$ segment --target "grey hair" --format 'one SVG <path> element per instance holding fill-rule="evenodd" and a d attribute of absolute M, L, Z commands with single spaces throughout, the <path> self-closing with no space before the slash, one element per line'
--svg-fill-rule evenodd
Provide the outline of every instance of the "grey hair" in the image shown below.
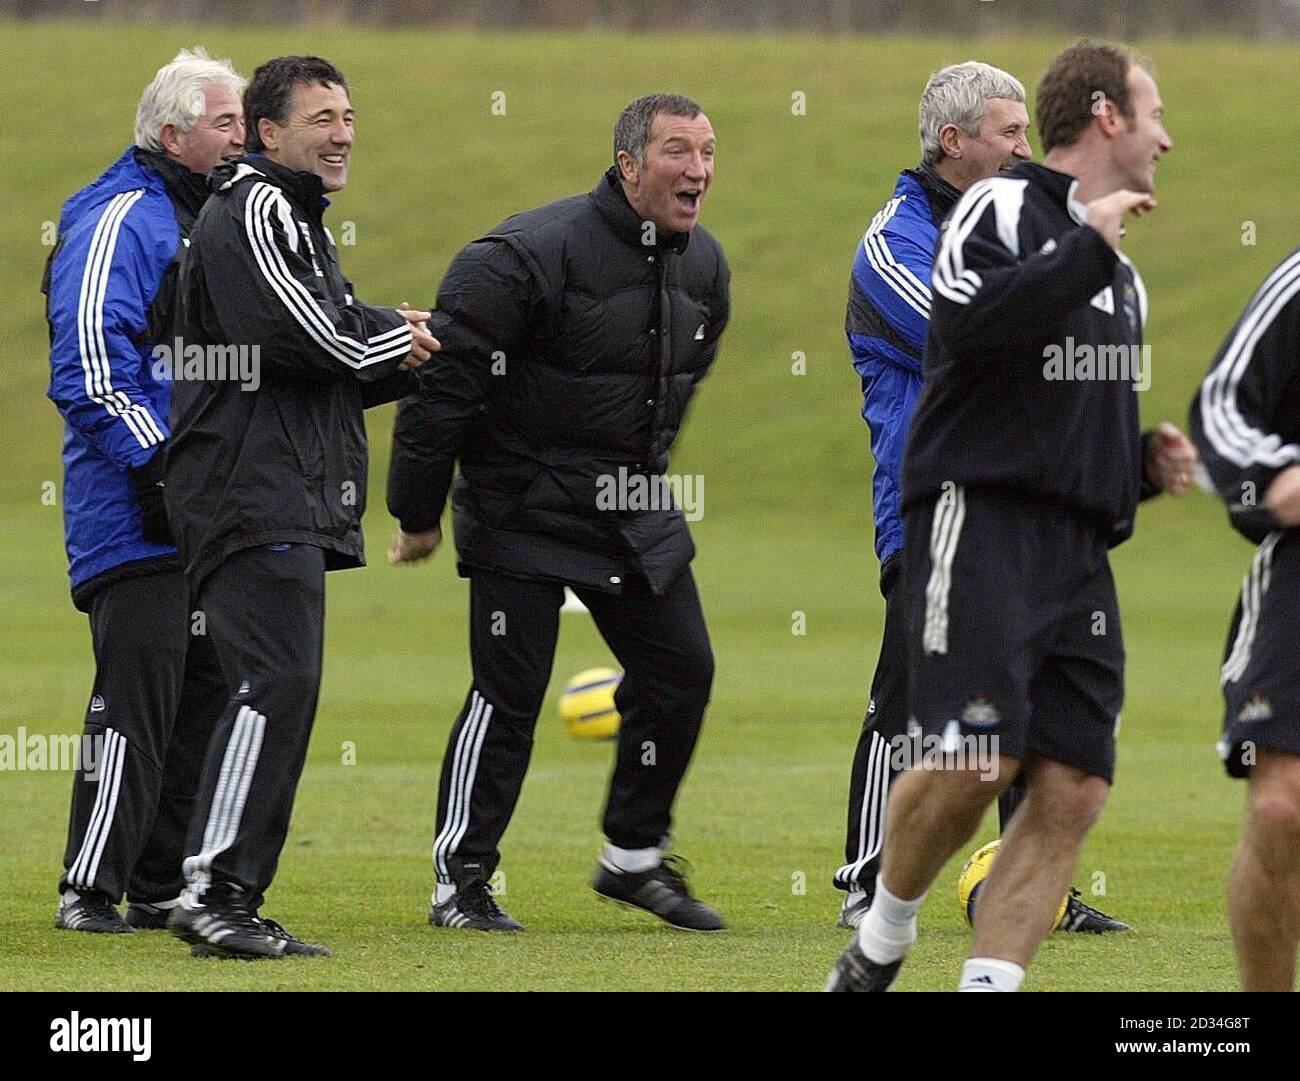
<path fill-rule="evenodd" d="M 639 168 L 645 164 L 645 152 L 650 142 L 653 119 L 656 115 L 665 114 L 693 119 L 702 112 L 701 106 L 690 99 L 678 94 L 658 93 L 638 98 L 626 106 L 619 115 L 614 132 L 614 160 L 616 167 L 620 150 L 630 154 Z"/>
<path fill-rule="evenodd" d="M 932 167 L 944 158 L 939 134 L 946 125 L 954 124 L 971 136 L 977 136 L 981 122 L 988 111 L 987 99 L 998 98 L 1024 103 L 1025 91 L 1021 82 L 1003 70 L 978 61 L 968 61 L 946 67 L 931 75 L 922 94 L 919 110 L 922 162 Z"/>
<path fill-rule="evenodd" d="M 135 120 L 135 144 L 143 149 L 162 152 L 161 131 L 165 125 L 172 124 L 184 132 L 192 131 L 205 110 L 204 89 L 210 83 L 225 84 L 238 98 L 242 93 L 247 81 L 234 70 L 229 60 L 213 60 L 201 46 L 192 50 L 182 49 L 173 60 L 159 70 L 141 96 Z"/>

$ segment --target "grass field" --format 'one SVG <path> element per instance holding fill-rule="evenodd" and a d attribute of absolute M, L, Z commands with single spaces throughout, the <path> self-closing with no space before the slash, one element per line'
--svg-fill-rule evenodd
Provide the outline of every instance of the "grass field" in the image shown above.
<path fill-rule="evenodd" d="M 507 906 L 530 930 L 505 942 L 426 926 L 435 784 L 448 728 L 468 685 L 464 587 L 444 550 L 432 566 L 398 572 L 382 562 L 391 523 L 381 505 L 392 407 L 371 413 L 370 568 L 330 578 L 325 684 L 312 749 L 268 914 L 335 948 L 330 962 L 246 966 L 195 963 L 166 935 L 105 940 L 51 929 L 70 782 L 66 773 L 1 773 L 0 989 L 815 989 L 847 937 L 834 926 L 848 768 L 882 624 L 869 522 L 870 456 L 842 333 L 848 266 L 861 231 L 916 153 L 916 99 L 929 71 L 971 55 L 1013 70 L 1031 86 L 1060 41 L 542 36 L 5 25 L 0 37 L 0 255 L 3 451 L 0 479 L 0 731 L 78 732 L 93 673 L 85 621 L 67 599 L 59 508 L 41 502 L 42 482 L 59 480 L 60 420 L 46 398 L 46 337 L 38 291 L 44 223 L 128 144 L 138 91 L 179 46 L 200 42 L 244 69 L 277 52 L 321 51 L 353 79 L 359 136 L 350 188 L 335 201 L 331 222 L 355 221 L 356 244 L 341 255 L 362 296 L 376 303 L 428 303 L 454 250 L 514 210 L 592 187 L 606 163 L 613 119 L 626 100 L 654 88 L 680 89 L 703 102 L 719 136 L 718 176 L 702 217 L 725 245 L 734 270 L 733 323 L 680 443 L 673 469 L 707 477 L 696 567 L 719 662 L 712 709 L 678 808 L 678 848 L 696 864 L 696 885 L 733 923 L 724 936 L 686 937 L 596 902 L 588 890 L 610 748 L 568 741 L 548 699 L 524 796 L 503 848 Z M 1051 939 L 1026 979 L 1026 990 L 1230 989 L 1235 983 L 1223 890 L 1244 790 L 1224 777 L 1212 749 L 1218 726 L 1217 667 L 1233 595 L 1251 554 L 1205 495 L 1143 508 L 1136 538 L 1115 553 L 1130 667 L 1117 784 L 1075 880 L 1106 885 L 1100 904 L 1140 929 L 1118 940 Z M 1196 382 L 1248 294 L 1300 235 L 1288 145 L 1276 130 L 1300 109 L 1300 83 L 1274 77 L 1300 65 L 1300 49 L 1221 43 L 1151 43 L 1175 149 L 1160 167 L 1159 212 L 1132 227 L 1126 249 L 1143 271 L 1150 295 L 1154 384 L 1142 399 L 1144 421 L 1183 420 Z M 900 989 L 950 989 L 969 941 L 954 900 L 955 860 L 933 889 Z M 584 616 L 566 616 L 555 680 L 609 656 Z M 341 764 L 343 741 L 356 742 L 356 765 Z M 492 115 L 493 91 L 505 91 L 506 116 Z M 794 612 L 806 613 L 807 634 L 791 634 Z M 793 353 L 806 355 L 807 375 L 791 374 Z M 806 116 L 791 112 L 795 92 L 806 94 Z"/>

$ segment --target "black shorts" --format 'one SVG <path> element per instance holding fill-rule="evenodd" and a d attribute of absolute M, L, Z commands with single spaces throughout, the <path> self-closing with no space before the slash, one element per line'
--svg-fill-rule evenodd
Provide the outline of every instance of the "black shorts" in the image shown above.
<path fill-rule="evenodd" d="M 1111 781 L 1123 691 L 1124 652 L 1116 595 L 1103 534 L 1095 522 L 1068 509 L 991 490 L 953 487 L 933 500 L 911 506 L 905 514 L 905 570 L 911 713 L 924 736 L 963 737 L 989 737 L 995 753 L 1021 758 L 1030 751 Z"/>
<path fill-rule="evenodd" d="M 1230 776 L 1247 777 L 1261 747 L 1300 755 L 1300 661 L 1296 653 L 1296 629 L 1300 624 L 1300 539 L 1294 531 L 1271 533 L 1258 547 L 1252 567 L 1246 576 L 1229 633 L 1221 677 L 1225 703 L 1223 735 L 1218 748 Z"/>

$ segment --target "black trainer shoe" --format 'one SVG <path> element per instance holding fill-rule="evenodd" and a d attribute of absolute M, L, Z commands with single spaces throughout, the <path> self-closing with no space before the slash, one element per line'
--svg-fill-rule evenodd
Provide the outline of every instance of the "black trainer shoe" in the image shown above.
<path fill-rule="evenodd" d="M 284 940 L 286 944 L 283 956 L 318 956 L 327 957 L 332 956 L 330 949 L 324 945 L 305 943 L 289 932 L 275 920 L 257 915 L 255 919 L 271 936 Z M 196 943 L 191 946 L 191 955 L 196 958 L 232 956 L 214 949 L 205 943 Z"/>
<path fill-rule="evenodd" d="M 727 925 L 720 914 L 690 894 L 684 871 L 689 865 L 679 857 L 667 856 L 659 866 L 642 873 L 616 872 L 600 862 L 592 882 L 592 888 L 600 897 L 649 912 L 678 929 L 705 932 L 723 931 Z"/>
<path fill-rule="evenodd" d="M 1131 927 L 1125 923 L 1107 915 L 1083 902 L 1080 891 L 1072 886 L 1068 900 L 1065 913 L 1057 927 L 1059 931 L 1100 934 L 1104 933 L 1132 931 Z"/>
<path fill-rule="evenodd" d="M 123 919 L 118 910 L 104 893 L 97 890 L 69 890 L 65 891 L 56 914 L 55 928 L 96 933 L 133 934 L 133 928 Z"/>
<path fill-rule="evenodd" d="M 436 903 L 436 892 L 431 903 L 428 918 L 430 925 L 484 931 L 520 932 L 525 930 L 524 926 L 504 912 L 497 903 L 486 882 L 480 879 L 473 879 L 458 887 L 456 893 L 442 904 Z"/>
<path fill-rule="evenodd" d="M 247 958 L 279 958 L 287 956 L 331 956 L 327 947 L 302 942 L 273 921 L 260 918 L 237 893 L 216 887 L 208 892 L 203 907 L 188 907 L 183 903 L 172 910 L 167 929 L 192 946 L 192 955 L 198 957 Z"/>
<path fill-rule="evenodd" d="M 166 930 L 168 923 L 168 919 L 172 910 L 176 907 L 176 903 L 161 905 L 139 902 L 133 902 L 128 905 L 125 915 L 125 922 L 136 930 Z"/>
<path fill-rule="evenodd" d="M 837 923 L 838 927 L 845 929 L 856 929 L 871 906 L 873 898 L 872 894 L 859 889 L 847 893 L 844 899 Z"/>
<path fill-rule="evenodd" d="M 895 981 L 902 964 L 901 960 L 885 965 L 878 964 L 868 959 L 862 951 L 856 935 L 840 956 L 831 972 L 823 989 L 826 992 L 887 992 Z"/>

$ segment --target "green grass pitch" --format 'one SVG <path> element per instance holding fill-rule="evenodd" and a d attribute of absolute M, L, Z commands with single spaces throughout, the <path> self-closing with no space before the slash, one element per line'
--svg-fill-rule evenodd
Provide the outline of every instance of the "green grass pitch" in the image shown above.
<path fill-rule="evenodd" d="M 611 748 L 570 742 L 555 716 L 554 694 L 565 675 L 609 659 L 585 616 L 568 616 L 522 802 L 504 844 L 505 904 L 530 930 L 506 941 L 426 926 L 435 784 L 448 728 L 468 685 L 464 588 L 445 549 L 431 567 L 391 570 L 382 555 L 392 525 L 382 506 L 392 406 L 371 413 L 370 568 L 330 577 L 325 680 L 312 749 L 268 914 L 335 948 L 328 962 L 239 965 L 194 962 L 165 934 L 105 940 L 52 929 L 70 780 L 66 773 L 0 773 L 5 825 L 0 837 L 0 989 L 816 989 L 847 936 L 833 927 L 849 765 L 883 617 L 869 519 L 871 457 L 841 327 L 853 248 L 901 168 L 916 162 L 916 100 L 929 72 L 974 56 L 1015 71 L 1031 88 L 1060 40 L 954 40 L 496 35 L 342 29 L 268 32 L 66 24 L 6 25 L 0 39 L 0 204 L 3 466 L 0 470 L 0 731 L 78 732 L 93 675 L 86 624 L 67 599 L 59 506 L 42 500 L 44 483 L 61 484 L 59 419 L 46 399 L 46 339 L 38 287 L 47 229 L 64 197 L 97 175 L 129 141 L 138 91 L 179 46 L 200 42 L 245 70 L 274 53 L 317 51 L 334 59 L 354 82 L 359 135 L 351 181 L 326 220 L 355 225 L 341 258 L 367 300 L 427 304 L 453 251 L 513 211 L 591 187 L 607 163 L 613 119 L 626 100 L 653 89 L 679 89 L 702 101 L 719 135 L 718 174 L 702 218 L 724 243 L 734 270 L 734 320 L 679 444 L 673 470 L 707 478 L 696 568 L 719 662 L 713 705 L 678 807 L 678 848 L 696 863 L 695 886 L 732 921 L 728 934 L 694 938 L 596 901 L 588 887 Z M 1251 553 L 1207 496 L 1144 506 L 1135 539 L 1114 554 L 1130 666 L 1117 783 L 1075 881 L 1139 931 L 1106 941 L 1054 936 L 1033 965 L 1025 989 L 1227 989 L 1236 985 L 1223 896 L 1244 790 L 1223 776 L 1213 750 L 1220 717 L 1217 670 L 1231 604 Z M 1256 44 L 1151 42 L 1175 149 L 1159 168 L 1159 211 L 1132 226 L 1126 245 L 1149 286 L 1154 384 L 1141 398 L 1145 422 L 1183 422 L 1196 381 L 1248 295 L 1299 235 L 1291 155 L 1275 126 L 1300 111 L 1300 83 L 1261 76 L 1300 66 L 1300 50 Z M 934 887 L 900 989 L 951 989 L 969 939 L 954 901 L 955 859 Z"/>

